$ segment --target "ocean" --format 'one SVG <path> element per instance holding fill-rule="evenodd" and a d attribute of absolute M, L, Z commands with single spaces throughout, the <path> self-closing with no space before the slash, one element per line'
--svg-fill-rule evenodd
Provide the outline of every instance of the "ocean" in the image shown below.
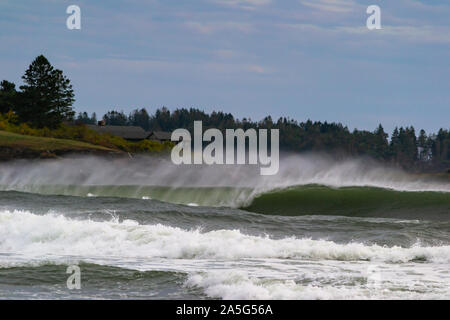
<path fill-rule="evenodd" d="M 248 166 L 174 166 L 160 159 L 147 158 L 123 159 L 108 159 L 89 157 L 53 160 L 17 161 L 0 164 L 0 299 L 360 299 L 450 299 L 450 182 L 444 179 L 408 174 L 398 169 L 390 169 L 366 159 L 335 161 L 322 155 L 283 156 L 280 162 L 280 173 L 273 177 L 259 176 L 259 168 Z M 81 289 L 67 288 L 67 268 L 72 265 L 80 266 Z"/>

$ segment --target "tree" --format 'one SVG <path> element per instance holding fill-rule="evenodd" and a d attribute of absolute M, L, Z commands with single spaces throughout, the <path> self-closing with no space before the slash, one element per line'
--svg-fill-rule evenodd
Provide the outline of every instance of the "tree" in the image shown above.
<path fill-rule="evenodd" d="M 126 115 L 125 115 L 123 111 L 119 112 L 112 110 L 103 116 L 103 120 L 104 120 L 106 125 L 124 126 L 128 125 L 128 119 Z"/>
<path fill-rule="evenodd" d="M 137 109 L 132 112 L 129 116 L 129 124 L 135 126 L 139 126 L 143 128 L 144 130 L 148 130 L 149 129 L 150 121 L 150 117 L 146 109 L 142 108 L 141 110 Z"/>
<path fill-rule="evenodd" d="M 69 79 L 64 76 L 62 71 L 54 68 L 44 56 L 40 54 L 31 64 L 22 78 L 24 81 L 25 85 L 21 86 L 21 102 L 15 110 L 21 121 L 29 122 L 38 127 L 42 127 L 46 126 L 52 128 L 56 127 L 66 120 L 72 120 L 75 114 L 71 106 L 75 102 L 72 86 Z"/>
<path fill-rule="evenodd" d="M 424 161 L 426 161 L 430 159 L 430 155 L 431 149 L 429 144 L 429 140 L 426 134 L 425 130 L 422 129 L 417 140 L 418 149 L 419 155 L 419 160 Z"/>
<path fill-rule="evenodd" d="M 9 111 L 14 109 L 15 100 L 17 95 L 16 89 L 15 88 L 15 84 L 10 82 L 6 80 L 3 80 L 0 84 L 0 114 L 9 112 Z"/>
<path fill-rule="evenodd" d="M 389 148 L 388 135 L 389 134 L 385 133 L 384 129 L 380 123 L 377 129 L 376 129 L 374 133 L 376 138 L 374 146 L 376 157 L 384 159 L 388 158 Z"/>
<path fill-rule="evenodd" d="M 97 119 L 95 111 L 90 118 L 87 113 L 88 112 L 79 112 L 77 117 L 76 119 L 76 123 L 83 124 L 88 124 L 93 125 L 97 124 Z"/>

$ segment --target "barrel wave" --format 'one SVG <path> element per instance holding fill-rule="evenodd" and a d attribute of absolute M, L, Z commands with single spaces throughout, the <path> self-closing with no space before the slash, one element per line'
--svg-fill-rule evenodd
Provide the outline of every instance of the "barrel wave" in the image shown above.
<path fill-rule="evenodd" d="M 330 215 L 391 218 L 427 219 L 439 219 L 450 220 L 450 193 L 444 192 L 409 192 L 370 187 L 350 187 L 334 188 L 316 185 L 308 185 L 275 190 L 256 196 L 250 204 L 244 208 L 249 211 L 266 214 L 287 215 Z"/>

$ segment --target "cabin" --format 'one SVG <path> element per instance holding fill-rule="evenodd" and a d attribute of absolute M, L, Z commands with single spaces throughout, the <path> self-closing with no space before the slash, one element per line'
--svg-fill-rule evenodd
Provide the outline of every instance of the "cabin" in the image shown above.
<path fill-rule="evenodd" d="M 148 136 L 147 139 L 162 142 L 171 141 L 171 134 L 170 132 L 158 131 L 150 131 Z"/>
<path fill-rule="evenodd" d="M 89 128 L 99 133 L 104 133 L 120 137 L 126 140 L 130 141 L 135 142 L 147 139 L 149 133 L 142 128 L 138 126 L 123 126 L 101 125 L 85 125 Z"/>
<path fill-rule="evenodd" d="M 134 142 L 141 141 L 147 139 L 155 141 L 158 141 L 162 143 L 167 141 L 171 141 L 171 132 L 155 131 L 145 131 L 142 127 L 136 126 L 123 126 L 105 125 L 104 121 L 99 121 L 97 125 L 85 125 L 89 128 L 99 133 L 104 133 L 123 138 L 123 139 Z"/>

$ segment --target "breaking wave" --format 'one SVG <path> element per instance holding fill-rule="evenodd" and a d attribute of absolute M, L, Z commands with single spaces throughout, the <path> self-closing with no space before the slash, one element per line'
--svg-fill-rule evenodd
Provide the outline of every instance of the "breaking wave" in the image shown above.
<path fill-rule="evenodd" d="M 269 214 L 290 215 L 334 215 L 368 217 L 376 217 L 422 219 L 450 219 L 450 193 L 442 192 L 404 192 L 387 189 L 368 187 L 353 187 L 333 188 L 315 185 L 309 186 L 300 186 L 277 190 L 258 195 L 252 201 L 245 209 L 254 212 Z"/>
<path fill-rule="evenodd" d="M 396 299 L 448 299 L 450 292 L 448 285 L 449 278 L 441 278 L 442 283 L 437 282 L 425 283 L 421 282 L 419 277 L 398 277 L 393 276 L 380 280 L 380 283 L 372 282 L 371 276 L 357 271 L 337 277 L 330 277 L 322 279 L 323 283 L 319 281 L 310 281 L 274 279 L 251 276 L 246 271 L 221 271 L 190 274 L 185 285 L 190 288 L 201 288 L 209 297 L 229 300 L 327 300 Z M 426 277 L 430 277 L 433 272 L 429 272 Z M 415 273 L 410 271 L 410 275 Z"/>
<path fill-rule="evenodd" d="M 93 257 L 111 259 L 115 257 L 126 258 L 212 259 L 232 260 L 239 259 L 286 259 L 309 260 L 366 261 L 376 261 L 400 263 L 419 260 L 437 263 L 450 263 L 450 246 L 423 247 L 418 244 L 407 248 L 395 246 L 389 247 L 359 243 L 338 244 L 332 241 L 304 239 L 292 237 L 279 239 L 242 234 L 239 230 L 219 230 L 203 232 L 199 229 L 189 230 L 157 224 L 153 225 L 143 225 L 131 220 L 120 221 L 116 220 L 105 221 L 77 220 L 55 214 L 37 215 L 27 211 L 0 211 L 0 253 L 5 254 L 11 253 L 32 259 L 51 261 L 52 257 L 64 256 Z M 7 264 L 6 260 L 0 262 L 3 267 Z"/>
<path fill-rule="evenodd" d="M 450 194 L 450 184 L 448 179 L 438 179 L 428 176 L 408 174 L 398 169 L 386 168 L 376 163 L 364 160 L 349 160 L 338 162 L 324 156 L 310 155 L 283 157 L 280 161 L 280 172 L 274 176 L 260 176 L 257 166 L 176 166 L 169 162 L 146 157 L 131 159 L 118 159 L 114 160 L 92 157 L 43 161 L 18 161 L 0 166 L 0 190 L 89 197 L 123 197 L 143 199 L 151 199 L 187 205 L 239 207 L 255 208 L 258 213 L 261 203 L 267 203 L 266 199 L 270 198 L 276 202 L 275 211 L 284 211 L 291 215 L 292 202 L 297 197 L 303 202 L 306 195 L 324 198 L 343 210 L 353 203 L 361 208 L 366 205 L 357 201 L 360 196 L 367 197 L 370 206 L 381 200 L 382 205 L 393 199 L 400 198 L 400 207 L 406 207 L 409 203 L 420 204 L 417 197 L 430 204 L 429 199 L 437 200 L 442 207 L 438 211 L 448 209 L 448 196 L 441 193 Z M 331 189 L 298 188 L 291 188 L 312 185 L 325 186 Z M 412 192 L 407 196 L 386 190 Z M 361 187 L 361 189 L 343 189 L 336 192 L 333 188 Z M 289 196 L 289 200 L 283 204 L 279 203 L 282 196 Z M 299 206 L 303 211 L 308 212 L 308 203 Z M 344 197 L 342 205 L 340 201 L 336 201 L 340 196 Z M 317 200 L 313 205 L 321 205 Z"/>

